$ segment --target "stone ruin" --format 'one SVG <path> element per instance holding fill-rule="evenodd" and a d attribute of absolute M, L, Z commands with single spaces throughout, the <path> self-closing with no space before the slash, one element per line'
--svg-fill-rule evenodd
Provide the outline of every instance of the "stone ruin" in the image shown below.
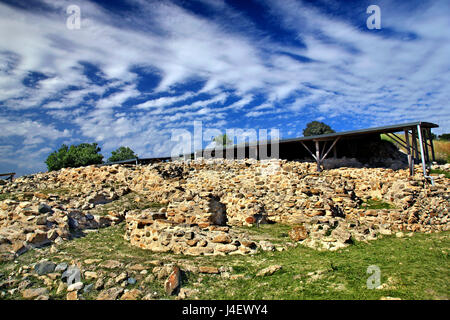
<path fill-rule="evenodd" d="M 154 174 L 151 167 L 143 167 L 146 178 L 133 187 L 147 192 L 147 197 L 153 201 L 168 200 L 168 206 L 156 214 L 127 214 L 128 229 L 126 238 L 138 246 L 156 251 L 171 251 L 184 254 L 254 253 L 253 249 L 258 247 L 257 243 L 245 240 L 233 231 L 233 226 L 250 226 L 260 223 L 283 223 L 295 226 L 291 235 L 292 239 L 315 249 L 336 250 L 357 241 L 375 240 L 380 235 L 387 235 L 400 231 L 413 231 L 430 232 L 449 229 L 448 215 L 449 199 L 448 179 L 443 176 L 437 177 L 436 186 L 430 186 L 420 175 L 419 165 L 416 177 L 409 177 L 407 170 L 397 170 L 377 168 L 343 168 L 317 173 L 314 164 L 284 161 L 228 160 L 201 160 L 187 163 L 179 162 L 155 165 Z M 362 205 L 367 199 L 376 199 L 393 205 L 391 209 L 365 209 Z M 164 170 L 179 173 L 171 178 L 163 177 Z M 221 243 L 215 238 L 219 232 L 225 233 L 218 238 L 227 240 Z M 229 226 L 223 227 L 226 220 Z"/>
<path fill-rule="evenodd" d="M 366 241 L 397 232 L 432 232 L 449 230 L 449 179 L 442 175 L 437 176 L 433 187 L 423 177 L 420 166 L 416 166 L 416 176 L 410 177 L 408 171 L 379 168 L 338 168 L 316 173 L 316 164 L 281 160 L 201 160 L 130 166 L 90 166 L 22 177 L 0 188 L 0 193 L 15 192 L 31 193 L 31 199 L 19 200 L 5 200 L 0 202 L 0 245 L 18 248 L 32 244 L 37 245 L 43 241 L 58 241 L 67 239 L 69 228 L 93 229 L 110 225 L 126 220 L 126 232 L 124 237 L 136 246 L 158 252 L 171 252 L 189 255 L 250 254 L 273 247 L 262 241 L 253 241 L 239 226 L 252 226 L 262 223 L 282 223 L 294 226 L 289 234 L 293 241 L 320 250 L 336 250 L 349 245 L 354 241 Z M 101 203 L 119 201 L 131 191 L 147 201 L 163 204 L 161 209 L 150 208 L 112 211 L 102 217 L 90 213 Z M 68 196 L 44 195 L 32 191 L 40 188 L 65 188 L 72 191 Z M 385 209 L 365 209 L 364 205 L 370 198 L 392 205 Z M 45 205 L 50 209 L 39 209 Z"/>

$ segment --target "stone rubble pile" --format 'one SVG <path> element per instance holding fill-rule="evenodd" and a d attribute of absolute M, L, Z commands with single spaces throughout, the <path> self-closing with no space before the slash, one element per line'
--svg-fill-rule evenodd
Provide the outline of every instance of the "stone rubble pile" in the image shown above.
<path fill-rule="evenodd" d="M 449 229 L 449 179 L 442 175 L 435 176 L 435 185 L 431 186 L 423 177 L 420 166 L 416 166 L 416 176 L 409 177 L 408 171 L 378 168 L 339 168 L 316 172 L 316 164 L 278 160 L 246 160 L 200 159 L 188 162 L 173 162 L 131 166 L 96 166 L 68 169 L 19 178 L 0 187 L 0 193 L 16 194 L 21 198 L 0 201 L 0 244 L 18 253 L 22 247 L 68 238 L 70 229 L 96 228 L 116 223 L 126 218 L 127 228 L 125 238 L 140 247 L 156 251 L 172 251 L 177 253 L 194 254 L 254 253 L 254 244 L 233 230 L 232 226 L 265 223 L 286 223 L 305 228 L 295 238 L 305 245 L 319 249 L 336 250 L 352 242 L 376 239 L 378 234 L 388 234 L 399 231 L 432 232 Z M 103 216 L 92 215 L 90 211 L 97 206 L 118 200 L 130 192 L 136 193 L 146 201 L 166 205 L 160 210 L 124 210 Z M 390 204 L 390 209 L 369 209 L 362 207 L 370 199 Z M 37 192 L 36 190 L 58 190 L 68 190 L 67 195 Z"/>

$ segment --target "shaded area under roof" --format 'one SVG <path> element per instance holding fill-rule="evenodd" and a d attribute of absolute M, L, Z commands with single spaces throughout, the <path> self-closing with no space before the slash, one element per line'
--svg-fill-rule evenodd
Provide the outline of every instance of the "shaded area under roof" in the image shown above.
<path fill-rule="evenodd" d="M 419 125 L 423 128 L 435 128 L 439 127 L 438 125 L 433 123 L 427 122 L 413 122 L 401 124 L 370 128 L 339 132 L 328 134 L 310 136 L 295 138 L 285 139 L 279 140 L 279 144 L 295 142 L 318 141 L 324 141 L 333 140 L 338 137 L 344 138 L 353 137 L 370 134 L 374 134 L 393 133 L 402 131 L 414 128 Z M 247 146 L 256 144 L 255 142 L 251 143 L 247 142 L 244 144 L 234 145 L 223 149 L 223 150 Z M 271 139 L 266 141 L 259 141 L 258 144 L 264 144 L 271 143 Z M 214 150 L 214 148 L 209 148 L 202 151 L 210 150 Z M 195 152 L 199 152 L 199 150 Z"/>

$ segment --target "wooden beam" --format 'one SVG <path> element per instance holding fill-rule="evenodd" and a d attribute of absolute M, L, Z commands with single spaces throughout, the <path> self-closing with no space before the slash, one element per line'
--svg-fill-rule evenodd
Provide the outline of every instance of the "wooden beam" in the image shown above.
<path fill-rule="evenodd" d="M 417 130 L 416 128 L 412 128 L 412 141 L 414 153 L 414 158 L 418 160 L 419 160 L 419 154 L 417 140 Z"/>
<path fill-rule="evenodd" d="M 14 175 L 17 173 L 13 173 L 13 172 L 11 173 L 6 173 L 0 174 L 0 176 L 7 176 L 6 180 L 8 180 L 13 181 Z"/>
<path fill-rule="evenodd" d="M 413 176 L 414 174 L 414 165 L 411 150 L 409 138 L 409 131 L 406 129 L 404 132 L 405 135 L 405 139 L 407 147 L 408 166 L 409 168 L 410 176 Z"/>
<path fill-rule="evenodd" d="M 333 143 L 328 150 L 323 156 L 321 160 L 321 162 L 323 161 L 331 150 L 332 149 L 333 149 L 338 141 L 341 137 L 337 137 L 334 141 Z"/>
<path fill-rule="evenodd" d="M 430 160 L 429 153 L 429 145 L 427 141 L 428 139 L 427 133 L 425 128 L 421 128 L 422 130 L 422 138 L 424 143 L 425 155 L 427 164 L 429 164 Z"/>
<path fill-rule="evenodd" d="M 301 143 L 304 147 L 311 155 L 315 160 L 317 160 L 316 156 L 311 152 L 309 148 L 305 145 L 303 141 L 300 141 Z"/>
<path fill-rule="evenodd" d="M 326 148 L 327 141 L 324 141 L 323 147 L 322 148 L 321 155 L 323 155 L 325 151 L 325 146 Z"/>
<path fill-rule="evenodd" d="M 433 161 L 436 161 L 435 156 L 435 152 L 434 148 L 433 137 L 431 132 L 431 128 L 428 128 L 428 133 L 430 142 L 432 157 Z"/>
<path fill-rule="evenodd" d="M 388 133 L 386 133 L 387 136 L 391 138 L 398 143 L 403 147 L 406 148 L 406 146 L 403 140 L 394 134 Z"/>

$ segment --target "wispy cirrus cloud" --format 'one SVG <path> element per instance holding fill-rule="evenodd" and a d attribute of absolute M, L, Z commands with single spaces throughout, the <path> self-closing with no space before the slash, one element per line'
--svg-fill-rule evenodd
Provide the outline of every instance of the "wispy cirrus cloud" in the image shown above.
<path fill-rule="evenodd" d="M 106 153 L 122 145 L 129 145 L 141 156 L 170 155 L 170 133 L 173 128 L 191 128 L 193 120 L 202 121 L 206 127 L 280 127 L 285 135 L 295 135 L 311 120 L 322 119 L 339 130 L 416 120 L 435 121 L 441 126 L 440 133 L 450 129 L 449 87 L 450 73 L 449 8 L 445 1 L 396 3 L 381 1 L 383 30 L 373 31 L 365 30 L 366 4 L 352 6 L 342 3 L 319 1 L 313 4 L 295 0 L 236 3 L 207 0 L 186 4 L 171 1 L 155 2 L 131 0 L 121 4 L 97 4 L 87 1 L 78 1 L 81 11 L 81 30 L 66 29 L 66 9 L 73 1 L 48 1 L 22 7 L 0 2 L 0 80 L 0 115 L 3 119 L 0 146 L 5 152 L 0 160 L 0 170 L 13 166 L 13 157 L 20 158 L 18 151 L 32 153 L 35 168 L 41 168 L 46 155 L 42 150 L 55 149 L 64 141 L 89 142 L 98 141 Z M 32 163 L 25 171 L 32 172 Z"/>

